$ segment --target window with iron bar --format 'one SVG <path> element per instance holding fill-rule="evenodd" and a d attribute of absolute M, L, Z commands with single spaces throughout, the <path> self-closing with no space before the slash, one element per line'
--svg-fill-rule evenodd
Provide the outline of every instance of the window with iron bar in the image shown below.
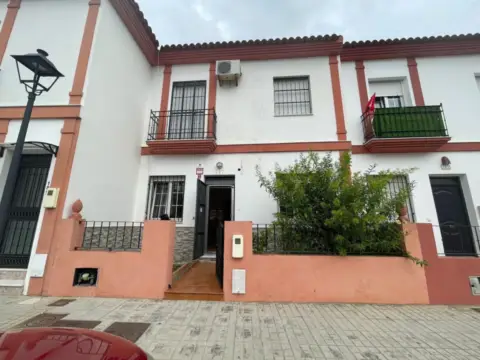
<path fill-rule="evenodd" d="M 312 111 L 309 76 L 300 76 L 298 77 L 277 77 L 273 79 L 274 87 L 274 116 L 287 116 L 308 115 L 312 115 Z"/>
<path fill-rule="evenodd" d="M 389 182 L 387 191 L 393 196 L 394 196 L 403 190 L 408 189 L 408 185 L 409 183 L 407 175 L 398 175 L 393 177 L 393 179 Z M 415 215 L 413 207 L 413 204 L 411 196 L 411 192 L 409 190 L 406 205 L 410 222 L 415 222 Z"/>
<path fill-rule="evenodd" d="M 147 206 L 146 215 L 146 219 L 160 219 L 162 215 L 168 215 L 170 219 L 174 220 L 180 224 L 183 220 L 185 184 L 185 176 L 151 176 L 149 180 Z"/>

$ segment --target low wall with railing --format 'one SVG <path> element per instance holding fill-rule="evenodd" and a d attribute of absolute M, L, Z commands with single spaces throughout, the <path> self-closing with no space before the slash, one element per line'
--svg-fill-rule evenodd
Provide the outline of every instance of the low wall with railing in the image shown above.
<path fill-rule="evenodd" d="M 162 299 L 172 279 L 173 255 L 175 232 L 175 222 L 154 220 L 142 223 L 120 222 L 88 222 L 71 219 L 64 219 L 59 225 L 54 237 L 52 249 L 48 256 L 47 263 L 43 278 L 31 278 L 28 295 L 69 296 L 87 296 L 137 298 L 151 298 Z M 89 284 L 75 285 L 75 269 L 97 269 L 97 283 L 93 287 Z"/>
<path fill-rule="evenodd" d="M 224 299 L 230 301 L 269 301 L 292 302 L 337 302 L 360 303 L 417 304 L 425 304 L 430 303 L 424 269 L 409 259 L 397 256 L 347 256 L 279 254 L 254 254 L 251 222 L 226 222 L 225 233 L 224 266 Z M 406 250 L 419 259 L 423 259 L 416 224 L 404 224 Z M 245 294 L 233 294 L 237 286 L 232 287 L 232 273 L 233 269 L 244 269 L 246 274 Z M 232 258 L 232 239 L 234 235 L 243 235 L 244 243 L 244 258 L 236 259 Z M 267 244 L 267 249 L 275 245 Z"/>
<path fill-rule="evenodd" d="M 419 236 L 422 252 L 429 265 L 425 269 L 426 276 L 430 300 L 430 304 L 480 305 L 480 295 L 473 295 L 469 277 L 478 277 L 480 280 L 480 259 L 477 254 L 475 248 L 480 245 L 478 228 L 474 227 L 460 230 L 452 229 L 456 236 L 465 231 L 471 232 L 473 251 L 469 249 L 466 251 L 460 247 L 457 251 L 448 252 L 447 254 L 437 254 L 437 250 L 432 224 L 417 224 Z"/>

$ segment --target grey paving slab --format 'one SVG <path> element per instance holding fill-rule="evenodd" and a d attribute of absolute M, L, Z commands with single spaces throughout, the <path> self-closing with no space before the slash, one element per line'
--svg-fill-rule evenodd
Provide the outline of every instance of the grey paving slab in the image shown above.
<path fill-rule="evenodd" d="M 100 322 L 95 329 L 103 331 L 115 322 L 143 322 L 151 324 L 136 343 L 153 355 L 155 359 L 285 359 L 383 360 L 390 359 L 425 360 L 480 359 L 480 313 L 468 307 L 426 306 L 357 305 L 349 304 L 297 304 L 166 301 L 91 298 L 79 298 L 63 307 L 48 307 L 56 298 L 31 298 L 19 296 L 0 296 L 0 329 L 6 329 L 39 314 L 46 313 L 69 314 L 63 320 L 87 320 Z"/>

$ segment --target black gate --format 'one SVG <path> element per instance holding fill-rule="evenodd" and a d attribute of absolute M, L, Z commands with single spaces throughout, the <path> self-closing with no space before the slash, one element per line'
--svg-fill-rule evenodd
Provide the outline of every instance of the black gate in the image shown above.
<path fill-rule="evenodd" d="M 224 223 L 219 223 L 216 230 L 216 276 L 218 280 L 220 287 L 223 288 L 223 282 L 224 260 Z"/>
<path fill-rule="evenodd" d="M 463 193 L 459 178 L 453 177 L 443 177 L 435 178 L 431 177 L 430 180 L 440 227 L 445 254 L 451 256 L 469 256 L 476 255 L 475 249 L 473 244 L 472 227 L 471 228 Z"/>
<path fill-rule="evenodd" d="M 27 268 L 33 240 L 37 224 L 51 160 L 51 155 L 23 155 L 10 209 L 4 234 L 0 239 L 0 267 L 15 268 Z"/>
<path fill-rule="evenodd" d="M 196 207 L 195 224 L 195 228 L 194 251 L 193 258 L 196 259 L 200 257 L 204 254 L 205 246 L 206 214 L 206 208 L 207 186 L 201 180 L 197 180 L 197 194 Z"/>

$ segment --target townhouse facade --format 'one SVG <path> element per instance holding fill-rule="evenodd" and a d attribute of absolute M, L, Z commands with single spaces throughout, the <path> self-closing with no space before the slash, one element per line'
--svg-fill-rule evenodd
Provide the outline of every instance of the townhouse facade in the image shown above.
<path fill-rule="evenodd" d="M 346 150 L 352 153 L 352 171 L 363 171 L 375 163 L 378 169 L 416 168 L 407 179 L 396 179 L 391 191 L 401 188 L 408 180 L 416 183 L 408 205 L 410 221 L 433 224 L 437 254 L 472 256 L 479 254 L 477 233 L 480 173 L 475 166 L 480 153 L 480 35 L 353 42 L 346 42 L 338 35 L 284 39 L 160 46 L 137 4 L 132 0 L 0 0 L 0 135 L 3 150 L 0 159 L 0 190 L 4 184 L 27 98 L 17 79 L 15 64 L 10 56 L 44 48 L 65 78 L 37 99 L 27 136 L 23 162 L 9 222 L 0 246 L 0 268 L 14 269 L 17 277 L 0 284 L 25 293 L 42 294 L 44 271 L 52 261 L 59 221 L 72 216 L 72 205 L 80 198 L 83 218 L 91 222 L 91 234 L 104 225 L 125 238 L 126 227 L 132 227 L 131 235 L 141 222 L 166 216 L 176 221 L 174 262 L 180 264 L 214 254 L 217 242 L 215 223 L 232 220 L 271 224 L 278 206 L 258 184 L 256 168 L 265 173 L 293 163 L 303 152 L 312 151 L 337 157 Z M 57 206 L 45 210 L 41 202 L 46 189 L 59 189 Z M 368 101 L 375 94 L 375 122 L 366 110 Z M 465 226 L 461 231 L 445 231 L 448 224 Z"/>

